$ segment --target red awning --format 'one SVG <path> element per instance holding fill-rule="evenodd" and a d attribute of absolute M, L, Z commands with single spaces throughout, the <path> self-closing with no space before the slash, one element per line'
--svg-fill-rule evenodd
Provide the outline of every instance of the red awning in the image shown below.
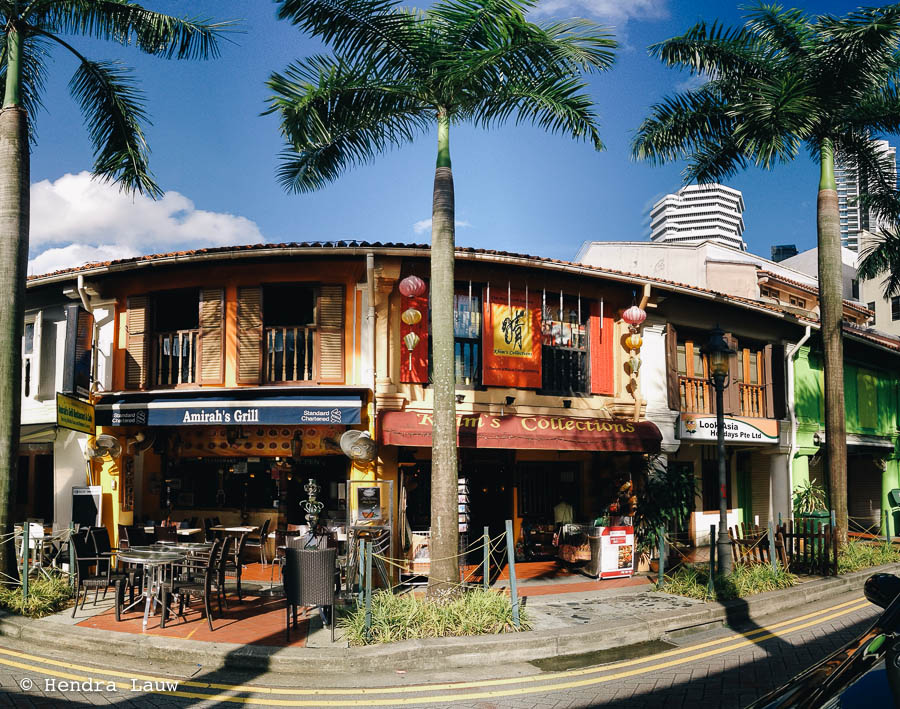
<path fill-rule="evenodd" d="M 655 453 L 660 451 L 661 433 L 654 423 L 604 419 L 589 419 L 559 416 L 536 415 L 532 416 L 510 415 L 473 414 L 457 416 L 458 446 L 470 448 L 567 450 Z M 430 413 L 404 412 L 383 412 L 380 416 L 380 439 L 383 444 L 402 446 L 431 447 L 433 418 Z"/>

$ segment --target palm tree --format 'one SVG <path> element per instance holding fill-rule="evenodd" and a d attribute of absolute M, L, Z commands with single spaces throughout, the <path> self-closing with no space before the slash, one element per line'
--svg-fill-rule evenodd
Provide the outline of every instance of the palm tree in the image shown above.
<path fill-rule="evenodd" d="M 117 62 L 89 60 L 70 44 L 72 36 L 111 41 L 165 58 L 190 59 L 217 56 L 217 36 L 227 25 L 195 20 L 185 20 L 146 10 L 137 4 L 119 0 L 0 0 L 5 43 L 0 48 L 0 77 L 4 84 L 4 97 L 0 115 L 0 283 L 4 284 L 0 298 L 0 447 L 0 533 L 11 533 L 11 509 L 18 451 L 21 365 L 20 354 L 29 235 L 30 141 L 35 137 L 31 120 L 41 104 L 51 49 L 61 47 L 74 55 L 78 64 L 68 88 L 80 106 L 94 150 L 94 175 L 118 183 L 126 190 L 157 196 L 162 195 L 147 166 L 148 151 L 141 126 L 146 120 L 142 97 L 128 70 Z M 0 570 L 8 570 L 15 557 L 10 543 L 0 545 Z"/>
<path fill-rule="evenodd" d="M 839 216 L 834 170 L 835 151 L 854 161 L 872 191 L 887 190 L 892 177 L 870 140 L 874 134 L 900 131 L 900 94 L 896 85 L 900 72 L 900 6 L 860 9 L 840 18 L 830 15 L 810 16 L 799 10 L 786 10 L 768 4 L 749 9 L 744 26 L 732 29 L 701 21 L 684 34 L 650 47 L 650 52 L 668 66 L 683 68 L 706 81 L 699 88 L 676 94 L 653 106 L 633 141 L 633 156 L 659 164 L 686 158 L 685 181 L 717 182 L 752 164 L 768 169 L 794 160 L 803 147 L 820 166 L 817 221 L 821 330 L 824 351 L 826 448 L 832 506 L 836 511 L 840 540 L 847 539 L 846 439 L 844 417 L 841 267 Z"/>
<path fill-rule="evenodd" d="M 602 149 L 591 99 L 584 92 L 582 73 L 609 68 L 615 43 L 608 31 L 581 19 L 542 24 L 527 22 L 524 14 L 535 5 L 534 0 L 442 0 L 425 11 L 400 8 L 395 0 L 280 0 L 279 16 L 333 47 L 335 57 L 314 56 L 291 64 L 284 74 L 273 74 L 268 85 L 275 92 L 268 111 L 279 113 L 287 145 L 278 177 L 288 191 L 305 192 L 323 187 L 352 166 L 369 162 L 390 147 L 402 145 L 437 126 L 437 159 L 434 179 L 430 284 L 434 386 L 434 414 L 431 511 L 432 531 L 429 595 L 441 595 L 458 584 L 457 467 L 452 300 L 454 286 L 455 210 L 449 143 L 450 125 L 466 122 L 489 128 L 510 119 L 529 121 L 549 131 L 591 141 L 596 150 Z"/>

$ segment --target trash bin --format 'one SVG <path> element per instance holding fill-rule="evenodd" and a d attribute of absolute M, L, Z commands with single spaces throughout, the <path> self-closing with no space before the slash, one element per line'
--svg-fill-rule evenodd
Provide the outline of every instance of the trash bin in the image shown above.
<path fill-rule="evenodd" d="M 601 571 L 601 535 L 603 527 L 596 526 L 585 528 L 590 546 L 591 557 L 584 568 L 584 572 L 594 578 L 599 578 Z"/>

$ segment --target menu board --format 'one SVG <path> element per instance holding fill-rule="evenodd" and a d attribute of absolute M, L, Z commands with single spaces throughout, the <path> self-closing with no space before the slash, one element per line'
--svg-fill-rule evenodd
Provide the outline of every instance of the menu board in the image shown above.
<path fill-rule="evenodd" d="M 357 487 L 357 503 L 358 515 L 360 519 L 370 522 L 379 522 L 382 520 L 381 503 L 381 492 L 379 487 Z"/>
<path fill-rule="evenodd" d="M 600 579 L 610 578 L 629 577 L 633 575 L 634 565 L 634 531 L 632 526 L 622 526 L 618 527 L 603 527 L 601 534 L 600 565 Z"/>

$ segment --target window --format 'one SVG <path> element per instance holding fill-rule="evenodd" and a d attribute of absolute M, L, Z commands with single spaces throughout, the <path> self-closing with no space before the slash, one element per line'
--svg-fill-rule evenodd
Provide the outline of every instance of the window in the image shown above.
<path fill-rule="evenodd" d="M 760 293 L 762 297 L 769 297 L 778 300 L 779 298 L 779 291 L 765 286 L 760 286 Z"/>
<path fill-rule="evenodd" d="M 156 361 L 156 376 L 155 385 L 160 386 L 172 386 L 197 382 L 197 346 L 199 335 L 199 290 L 192 289 L 159 292 L 153 296 L 152 320 L 155 345 L 154 350 Z"/>
<path fill-rule="evenodd" d="M 892 321 L 900 320 L 900 296 L 893 296 L 891 299 L 891 315 Z"/>
<path fill-rule="evenodd" d="M 738 367 L 735 386 L 737 386 L 740 399 L 740 415 L 751 417 L 766 417 L 764 385 L 764 351 L 761 345 L 743 343 L 737 349 Z"/>
<path fill-rule="evenodd" d="M 35 328 L 35 322 L 25 323 L 22 347 L 23 383 L 23 396 L 28 397 L 32 396 L 32 379 L 34 348 Z"/>
<path fill-rule="evenodd" d="M 871 324 L 874 326 L 876 323 L 875 308 L 876 302 L 872 301 L 865 304 L 868 310 L 872 311 L 871 320 Z"/>
<path fill-rule="evenodd" d="M 806 306 L 805 300 L 794 296 L 790 296 L 790 305 L 800 308 L 805 308 Z"/>
<path fill-rule="evenodd" d="M 311 381 L 314 377 L 316 314 L 316 292 L 312 286 L 293 284 L 278 284 L 263 287 L 263 319 L 265 350 L 265 377 L 267 382 Z"/>
<path fill-rule="evenodd" d="M 859 300 L 859 281 L 856 279 L 852 279 L 851 284 L 851 296 L 853 300 Z"/>
<path fill-rule="evenodd" d="M 701 353 L 701 346 L 698 340 L 687 340 L 678 343 L 676 347 L 677 369 L 679 377 L 679 392 L 682 411 L 705 413 L 712 411 L 712 402 L 709 384 L 708 361 L 706 356 Z"/>
<path fill-rule="evenodd" d="M 542 387 L 544 391 L 559 394 L 578 394 L 589 393 L 588 366 L 588 347 L 586 323 L 590 308 L 577 297 L 563 297 L 555 304 L 548 293 L 542 320 Z"/>
<path fill-rule="evenodd" d="M 455 379 L 458 386 L 470 387 L 481 385 L 481 344 L 482 322 L 481 297 L 470 288 L 464 292 L 457 291 L 454 296 L 454 314 Z"/>

